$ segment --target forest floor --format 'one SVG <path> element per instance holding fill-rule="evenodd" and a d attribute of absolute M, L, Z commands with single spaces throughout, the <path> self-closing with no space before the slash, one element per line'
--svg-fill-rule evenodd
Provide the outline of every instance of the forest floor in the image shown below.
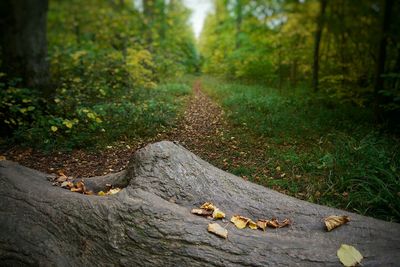
<path fill-rule="evenodd" d="M 385 139 L 377 139 L 361 127 L 354 132 L 353 125 L 359 123 L 342 107 L 333 109 L 307 102 L 307 98 L 301 95 L 286 96 L 275 90 L 262 87 L 242 85 L 203 76 L 194 80 L 192 87 L 192 94 L 183 100 L 182 107 L 176 120 L 167 128 L 160 127 L 157 133 L 151 137 L 130 138 L 107 145 L 104 149 L 45 152 L 20 146 L 14 146 L 5 151 L 0 151 L 0 156 L 46 173 L 62 173 L 73 178 L 92 177 L 120 171 L 126 168 L 133 153 L 148 144 L 164 140 L 175 141 L 215 166 L 250 181 L 294 197 L 316 203 L 350 210 L 388 220 L 398 219 L 397 206 L 399 193 L 396 159 L 396 145 L 392 145 L 392 151 L 385 144 Z M 360 180 L 353 177 L 369 177 Z M 185 84 L 194 79 L 190 78 Z M 348 120 L 345 124 L 344 116 Z"/>
<path fill-rule="evenodd" d="M 241 146 L 235 137 L 230 132 L 230 126 L 224 116 L 224 112 L 221 107 L 203 92 L 200 80 L 196 80 L 193 85 L 193 93 L 184 113 L 181 116 L 177 124 L 177 127 L 160 133 L 155 137 L 139 140 L 120 141 L 108 146 L 104 150 L 96 151 L 75 150 L 68 152 L 57 152 L 47 153 L 32 149 L 15 146 L 2 154 L 9 160 L 15 161 L 25 166 L 30 167 L 48 173 L 62 173 L 73 178 L 98 176 L 123 170 L 127 165 L 132 154 L 138 149 L 149 143 L 165 140 L 169 140 L 177 142 L 196 154 L 220 168 L 227 170 L 229 166 L 238 167 L 243 164 L 241 156 L 249 155 L 251 153 L 241 150 Z"/>

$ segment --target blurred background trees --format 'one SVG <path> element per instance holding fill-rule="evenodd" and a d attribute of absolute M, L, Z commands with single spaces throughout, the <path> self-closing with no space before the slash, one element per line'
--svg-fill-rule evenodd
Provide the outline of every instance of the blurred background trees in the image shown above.
<path fill-rule="evenodd" d="M 157 86 L 162 82 L 172 80 L 199 69 L 199 58 L 192 29 L 188 22 L 190 11 L 180 0 L 139 0 L 135 1 L 121 0 L 90 0 L 86 1 L 40 0 L 29 1 L 23 0 L 9 1 L 1 1 L 1 17 L 0 124 L 2 135 L 11 136 L 16 141 L 42 147 L 53 147 L 59 145 L 70 147 L 80 146 L 84 147 L 96 143 L 92 135 L 102 136 L 108 140 L 118 139 L 123 135 L 148 134 L 161 125 L 169 124 L 176 110 L 174 95 Z M 174 87 L 178 92 L 189 93 L 185 84 L 183 89 Z"/>
<path fill-rule="evenodd" d="M 367 0 L 363 1 L 327 0 L 216 0 L 215 11 L 208 16 L 200 41 L 200 50 L 205 59 L 204 71 L 253 82 L 273 84 L 277 87 L 302 85 L 312 87 L 315 91 L 319 89 L 341 101 L 351 102 L 361 106 L 375 107 L 378 120 L 394 118 L 398 115 L 400 105 L 399 71 L 400 43 L 400 19 L 391 14 L 399 14 L 400 8 L 398 1 L 386 0 Z"/>

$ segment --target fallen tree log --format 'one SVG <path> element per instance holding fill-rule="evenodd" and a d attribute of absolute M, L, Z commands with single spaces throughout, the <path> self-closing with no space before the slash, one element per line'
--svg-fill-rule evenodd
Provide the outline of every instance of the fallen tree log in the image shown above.
<path fill-rule="evenodd" d="M 364 256 L 363 266 L 390 266 L 400 264 L 400 225 L 302 201 L 249 182 L 214 167 L 178 145 L 167 141 L 149 145 L 136 152 L 126 171 L 102 177 L 85 179 L 86 185 L 99 191 L 108 183 L 125 187 L 120 193 L 104 197 L 78 194 L 52 185 L 47 180 L 47 175 L 8 161 L 0 161 L 0 260 L 2 266 L 38 265 L 43 266 L 210 266 L 341 266 L 335 253 L 342 243 L 355 246 Z M 220 224 L 229 230 L 228 239 L 223 239 L 207 232 L 207 226 L 212 220 L 190 214 L 191 209 L 207 201 L 211 201 L 227 214 L 228 220 L 234 213 L 253 218 L 291 218 L 294 223 L 290 227 L 263 231 L 247 229 L 239 230 L 232 223 Z M 322 218 L 334 214 L 351 216 L 351 222 L 329 233 L 324 230 Z"/>

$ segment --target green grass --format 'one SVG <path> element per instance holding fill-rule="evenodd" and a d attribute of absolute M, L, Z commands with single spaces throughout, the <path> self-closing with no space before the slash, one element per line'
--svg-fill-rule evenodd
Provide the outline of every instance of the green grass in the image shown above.
<path fill-rule="evenodd" d="M 400 146 L 397 138 L 384 133 L 384 131 L 373 124 L 372 115 L 368 110 L 337 102 L 323 95 L 313 95 L 306 89 L 278 90 L 262 86 L 223 82 L 214 78 L 207 77 L 203 79 L 203 84 L 208 94 L 221 103 L 232 126 L 231 130 L 245 143 L 264 147 L 264 155 L 255 157 L 251 165 L 270 169 L 270 173 L 264 174 L 257 173 L 257 169 L 246 166 L 233 167 L 228 170 L 239 175 L 246 175 L 251 180 L 261 184 L 310 201 L 349 210 L 387 220 L 400 221 Z M 275 170 L 278 165 L 282 171 Z"/>

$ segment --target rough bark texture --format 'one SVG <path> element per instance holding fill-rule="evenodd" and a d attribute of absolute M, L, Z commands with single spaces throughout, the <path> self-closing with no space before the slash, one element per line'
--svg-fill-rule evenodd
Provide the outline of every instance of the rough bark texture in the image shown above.
<path fill-rule="evenodd" d="M 33 88 L 37 88 L 41 89 L 45 95 L 49 95 L 49 65 L 46 60 L 47 52 L 47 42 L 46 33 L 48 0 L 2 0 L 0 4 L 0 43 L 2 50 L 2 70 L 11 78 L 22 78 L 24 85 Z"/>
<path fill-rule="evenodd" d="M 1 265 L 80 266 L 273 266 L 341 266 L 335 253 L 342 243 L 350 244 L 358 248 L 364 256 L 363 266 L 392 266 L 400 263 L 400 228 L 398 224 L 386 222 L 298 200 L 249 182 L 214 167 L 180 146 L 170 142 L 160 142 L 146 147 L 136 152 L 127 170 L 122 173 L 85 180 L 88 186 L 102 188 L 107 183 L 115 183 L 126 187 L 118 194 L 105 197 L 80 195 L 58 187 L 52 187 L 44 174 L 8 161 L 0 161 L 0 255 Z M 227 222 L 228 240 L 222 239 L 207 232 L 208 219 L 191 215 L 190 210 L 206 201 L 212 201 L 229 216 L 236 214 L 257 218 L 290 218 L 295 222 L 291 227 L 274 230 L 269 229 L 265 232 L 247 229 L 239 230 Z M 334 214 L 347 214 L 353 219 L 350 223 L 330 232 L 325 232 L 321 218 Z"/>

